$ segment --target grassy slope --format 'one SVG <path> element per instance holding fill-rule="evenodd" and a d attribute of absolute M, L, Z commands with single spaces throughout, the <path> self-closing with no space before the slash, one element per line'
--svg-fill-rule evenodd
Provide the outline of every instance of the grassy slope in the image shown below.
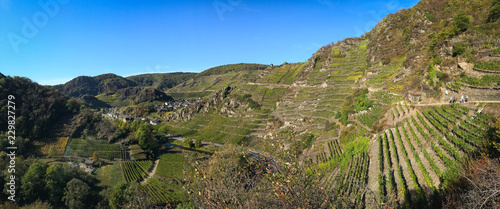
<path fill-rule="evenodd" d="M 118 162 L 113 162 L 112 164 L 103 166 L 102 167 L 97 169 L 95 173 L 96 177 L 96 178 L 100 180 L 100 182 L 99 186 L 104 186 L 113 187 L 117 185 L 118 183 L 123 182 L 122 173 L 120 165 L 120 162 L 116 161 Z"/>

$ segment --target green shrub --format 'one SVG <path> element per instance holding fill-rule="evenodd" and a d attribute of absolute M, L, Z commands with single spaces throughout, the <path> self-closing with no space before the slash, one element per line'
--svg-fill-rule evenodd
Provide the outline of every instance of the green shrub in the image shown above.
<path fill-rule="evenodd" d="M 500 47 L 497 47 L 497 48 L 491 51 L 490 50 L 490 54 L 500 54 Z"/>
<path fill-rule="evenodd" d="M 369 89 L 364 89 L 361 93 L 354 98 L 354 105 L 357 111 L 367 110 L 374 105 L 374 101 L 370 100 L 368 100 L 367 95 L 369 91 L 367 90 Z"/>
<path fill-rule="evenodd" d="M 194 143 L 194 147 L 196 148 L 200 148 L 202 144 L 202 141 L 200 139 L 196 139 Z"/>
<path fill-rule="evenodd" d="M 448 73 L 444 73 L 440 71 L 436 71 L 436 74 L 438 78 L 442 81 L 445 81 L 449 79 L 449 75 Z"/>
<path fill-rule="evenodd" d="M 469 28 L 471 21 L 467 15 L 465 13 L 461 12 L 454 18 L 454 25 L 456 29 L 456 32 L 459 33 L 466 31 Z"/>
<path fill-rule="evenodd" d="M 342 111 L 340 119 L 340 121 L 343 125 L 347 125 L 348 123 L 348 117 L 349 111 L 343 110 L 345 111 Z"/>
<path fill-rule="evenodd" d="M 332 50 L 332 55 L 340 55 L 341 54 L 341 50 L 336 47 L 335 46 Z"/>
<path fill-rule="evenodd" d="M 308 148 L 312 147 L 313 144 L 315 140 L 315 136 L 312 134 L 307 134 L 303 136 L 302 139 L 303 144 L 303 148 Z"/>
<path fill-rule="evenodd" d="M 442 60 L 440 56 L 437 56 L 433 58 L 433 64 L 436 65 L 440 65 L 442 62 Z"/>
<path fill-rule="evenodd" d="M 494 22 L 498 20 L 500 17 L 500 0 L 495 0 L 490 10 L 489 18 L 488 18 L 490 22 Z"/>
<path fill-rule="evenodd" d="M 193 148 L 194 146 L 194 144 L 192 140 L 190 139 L 184 139 L 183 141 L 183 145 L 189 148 Z"/>
<path fill-rule="evenodd" d="M 434 65 L 429 64 L 428 68 L 429 72 L 429 81 L 431 85 L 434 85 L 434 79 L 436 75 L 436 67 L 435 69 Z"/>
<path fill-rule="evenodd" d="M 462 55 L 465 51 L 467 45 L 463 43 L 458 43 L 454 46 L 453 51 L 453 56 L 455 57 L 459 55 Z"/>
<path fill-rule="evenodd" d="M 427 19 L 432 22 L 434 22 L 435 19 L 434 18 L 430 13 L 427 13 L 425 14 Z"/>
<path fill-rule="evenodd" d="M 249 107 L 253 109 L 258 109 L 262 106 L 260 104 L 255 101 L 251 99 L 248 99 Z"/>

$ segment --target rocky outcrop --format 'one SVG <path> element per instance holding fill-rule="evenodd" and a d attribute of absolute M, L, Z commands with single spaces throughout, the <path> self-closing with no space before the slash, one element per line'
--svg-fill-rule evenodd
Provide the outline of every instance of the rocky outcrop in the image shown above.
<path fill-rule="evenodd" d="M 237 113 L 237 109 L 241 107 L 248 108 L 248 104 L 237 99 L 229 96 L 231 92 L 236 88 L 228 86 L 220 90 L 205 98 L 196 101 L 192 103 L 185 107 L 178 109 L 174 112 L 167 116 L 167 120 L 171 121 L 182 120 L 190 120 L 198 114 L 208 113 L 213 111 L 217 112 L 226 117 L 232 117 Z"/>

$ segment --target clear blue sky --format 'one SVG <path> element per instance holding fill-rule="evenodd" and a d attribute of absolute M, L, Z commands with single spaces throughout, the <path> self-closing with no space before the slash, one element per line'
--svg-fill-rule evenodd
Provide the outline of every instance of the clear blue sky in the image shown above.
<path fill-rule="evenodd" d="M 271 1 L 261 0 L 39 0 L 52 4 L 41 5 L 35 0 L 0 0 L 0 72 L 7 75 L 23 76 L 45 85 L 59 84 L 81 75 L 93 76 L 106 73 L 113 73 L 123 76 L 146 73 L 173 72 L 199 72 L 212 67 L 225 64 L 242 63 L 280 64 L 284 62 L 305 62 L 320 46 L 349 37 L 360 36 L 369 30 L 386 15 L 402 8 L 409 8 L 416 4 L 419 0 L 346 0 L 342 1 L 324 0 L 306 0 L 302 1 L 284 0 Z"/>

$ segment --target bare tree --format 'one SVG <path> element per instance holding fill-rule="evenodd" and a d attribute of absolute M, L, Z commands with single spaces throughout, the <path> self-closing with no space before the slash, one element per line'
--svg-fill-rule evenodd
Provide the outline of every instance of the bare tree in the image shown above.
<path fill-rule="evenodd" d="M 445 197 L 443 204 L 443 208 L 500 208 L 500 204 L 499 200 L 500 196 L 500 167 L 497 161 L 492 160 L 486 157 L 482 157 L 471 161 L 465 165 L 464 172 L 458 180 L 451 185 L 448 193 Z"/>

